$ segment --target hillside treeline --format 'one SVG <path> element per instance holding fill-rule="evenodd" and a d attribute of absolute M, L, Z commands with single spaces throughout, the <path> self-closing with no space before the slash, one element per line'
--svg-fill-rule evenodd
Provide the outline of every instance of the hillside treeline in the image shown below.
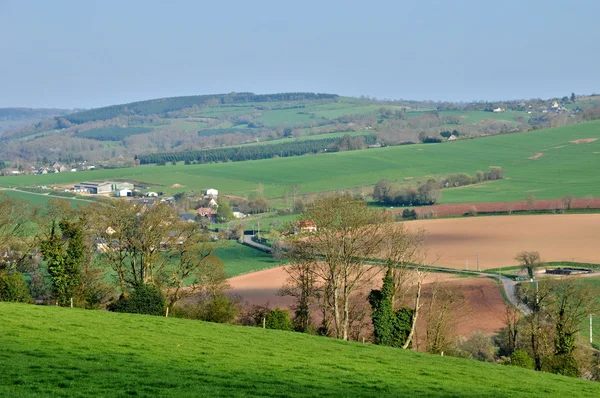
<path fill-rule="evenodd" d="M 148 133 L 154 129 L 147 127 L 126 127 L 110 126 L 112 127 L 98 128 L 87 130 L 77 133 L 78 137 L 97 140 L 100 141 L 120 141 L 129 136 Z"/>
<path fill-rule="evenodd" d="M 317 153 L 326 151 L 333 152 L 346 150 L 363 149 L 367 145 L 375 144 L 375 136 L 364 136 L 352 137 L 348 135 L 341 138 L 333 138 L 314 140 L 298 141 L 275 144 L 253 145 L 235 147 L 165 153 L 138 155 L 136 157 L 140 164 L 163 164 L 167 162 L 183 162 L 203 164 L 207 163 L 267 159 L 275 157 L 286 157 Z"/>
<path fill-rule="evenodd" d="M 375 186 L 373 192 L 373 199 L 382 204 L 393 206 L 416 206 L 433 205 L 440 199 L 440 189 L 452 188 L 501 179 L 505 176 L 503 169 L 498 167 L 486 172 L 479 171 L 473 176 L 466 173 L 455 173 L 442 177 L 437 180 L 431 179 L 424 183 L 419 184 L 417 187 L 410 185 L 398 186 L 385 179 L 380 180 Z"/>
<path fill-rule="evenodd" d="M 170 112 L 192 107 L 195 105 L 200 107 L 205 106 L 213 106 L 223 104 L 282 101 L 295 101 L 329 99 L 336 99 L 337 95 L 333 94 L 311 93 L 286 93 L 258 95 L 253 93 L 240 93 L 188 96 L 176 97 L 159 99 L 136 102 L 122 105 L 116 105 L 79 112 L 66 116 L 65 119 L 74 124 L 81 124 L 93 121 L 113 119 L 113 118 L 124 115 L 165 115 Z"/>

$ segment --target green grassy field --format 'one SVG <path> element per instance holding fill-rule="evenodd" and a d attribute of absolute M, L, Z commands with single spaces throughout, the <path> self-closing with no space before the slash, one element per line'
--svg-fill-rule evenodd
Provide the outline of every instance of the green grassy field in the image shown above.
<path fill-rule="evenodd" d="M 225 247 L 217 249 L 214 253 L 223 261 L 227 276 L 231 277 L 279 266 L 281 264 L 279 260 L 274 259 L 269 255 L 261 251 L 235 242 L 229 241 Z"/>
<path fill-rule="evenodd" d="M 33 176 L 0 177 L 0 186 L 29 186 L 79 182 L 83 180 L 104 180 L 117 179 L 153 183 L 168 193 L 214 187 L 224 194 L 245 195 L 256 189 L 259 184 L 264 184 L 264 195 L 269 198 L 281 196 L 286 185 L 298 184 L 304 193 L 334 190 L 374 184 L 381 178 L 401 181 L 406 177 L 423 178 L 457 172 L 473 173 L 495 166 L 504 167 L 507 179 L 488 183 L 443 191 L 441 203 L 523 200 L 527 194 L 534 193 L 538 199 L 551 199 L 570 194 L 580 197 L 588 195 L 600 196 L 600 175 L 596 170 L 600 155 L 600 140 L 583 144 L 571 144 L 572 139 L 600 138 L 600 121 L 559 128 L 437 144 L 415 145 L 356 151 L 253 161 L 197 165 L 155 166 Z M 542 152 L 542 157 L 534 160 L 528 158 Z M 172 184 L 181 184 L 185 188 L 172 188 Z"/>
<path fill-rule="evenodd" d="M 519 397 L 557 396 L 596 397 L 600 395 L 600 384 L 566 377 L 463 359 L 436 356 L 371 345 L 352 343 L 295 333 L 177 319 L 6 303 L 0 303 L 1 322 L 0 327 L 0 397 L 111 397 L 140 396 L 146 397 L 253 396 L 288 397 L 311 396 L 358 396 Z"/>

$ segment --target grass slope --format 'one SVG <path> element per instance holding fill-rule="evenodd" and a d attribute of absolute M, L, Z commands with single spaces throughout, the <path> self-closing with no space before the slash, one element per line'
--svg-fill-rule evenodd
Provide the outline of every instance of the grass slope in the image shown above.
<path fill-rule="evenodd" d="M 600 384 L 565 377 L 462 359 L 435 356 L 390 348 L 344 342 L 300 334 L 186 320 L 4 303 L 0 303 L 1 322 L 0 327 L 0 396 L 13 397 L 132 396 L 262 396 L 281 397 L 314 396 L 448 396 L 474 397 L 559 396 L 595 397 L 600 395 Z"/>
<path fill-rule="evenodd" d="M 101 180 L 116 179 L 138 181 L 160 185 L 162 190 L 173 193 L 184 190 L 194 190 L 213 187 L 226 194 L 243 195 L 255 190 L 260 183 L 264 184 L 265 197 L 276 197 L 282 195 L 284 188 L 292 184 L 299 184 L 302 192 L 316 192 L 374 184 L 381 178 L 400 181 L 408 177 L 416 178 L 462 172 L 473 174 L 478 170 L 487 170 L 492 166 L 502 166 L 506 171 L 507 180 L 443 191 L 442 203 L 521 200 L 529 193 L 534 193 L 538 199 L 555 199 L 570 193 L 578 197 L 589 195 L 600 196 L 600 175 L 596 170 L 600 154 L 600 140 L 583 144 L 571 144 L 572 139 L 600 138 L 600 122 L 596 121 L 567 127 L 438 144 L 416 145 L 255 161 L 199 165 L 151 166 L 123 169 L 90 171 L 85 173 L 62 173 L 49 175 L 8 177 L 0 179 L 0 186 L 52 185 L 58 183 L 74 183 L 83 180 Z M 533 160 L 528 158 L 539 153 L 544 153 L 540 158 Z M 180 184 L 185 188 L 170 188 L 175 183 Z"/>
<path fill-rule="evenodd" d="M 217 249 L 215 253 L 224 264 L 225 270 L 228 277 L 232 277 L 248 273 L 266 269 L 276 267 L 281 265 L 280 261 L 273 258 L 265 252 L 232 241 L 228 241 L 225 247 Z"/>

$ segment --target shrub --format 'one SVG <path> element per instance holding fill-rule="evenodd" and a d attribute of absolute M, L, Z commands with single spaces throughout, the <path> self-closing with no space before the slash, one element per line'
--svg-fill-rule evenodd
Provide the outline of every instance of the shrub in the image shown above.
<path fill-rule="evenodd" d="M 510 366 L 516 366 L 524 368 L 533 370 L 535 366 L 534 360 L 525 349 L 521 349 L 513 352 L 510 357 Z"/>
<path fill-rule="evenodd" d="M 22 274 L 17 272 L 0 271 L 0 301 L 19 302 L 31 302 L 32 300 L 27 284 Z"/>
<path fill-rule="evenodd" d="M 553 373 L 573 377 L 579 377 L 579 365 L 575 357 L 571 354 L 562 354 L 558 355 L 554 355 L 548 362 L 548 370 Z"/>
<path fill-rule="evenodd" d="M 108 307 L 108 311 L 127 313 L 134 313 L 161 316 L 165 314 L 165 300 L 159 288 L 151 284 L 138 283 L 134 287 L 133 291 L 130 296 L 126 297 L 121 296 L 118 301 L 111 303 Z"/>
<path fill-rule="evenodd" d="M 287 311 L 277 308 L 275 308 L 268 313 L 266 319 L 266 328 L 271 329 L 286 330 L 290 331 L 293 330 L 293 326 Z"/>
<path fill-rule="evenodd" d="M 230 323 L 235 319 L 239 311 L 238 304 L 236 301 L 225 295 L 220 294 L 213 297 L 205 303 L 200 310 L 198 318 L 204 321 L 219 323 Z"/>
<path fill-rule="evenodd" d="M 402 218 L 406 220 L 416 220 L 417 218 L 417 214 L 415 210 L 413 209 L 404 209 L 402 213 Z"/>

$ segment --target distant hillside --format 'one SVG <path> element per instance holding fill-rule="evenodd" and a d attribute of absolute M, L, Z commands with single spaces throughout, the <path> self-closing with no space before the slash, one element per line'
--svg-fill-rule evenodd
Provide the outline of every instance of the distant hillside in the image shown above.
<path fill-rule="evenodd" d="M 108 120 L 120 116 L 143 115 L 141 116 L 156 115 L 168 116 L 167 113 L 194 107 L 198 107 L 244 103 L 270 102 L 283 101 L 297 101 L 327 99 L 336 99 L 338 95 L 332 94 L 298 93 L 288 93 L 257 95 L 252 93 L 232 93 L 230 94 L 222 94 L 191 96 L 164 98 L 111 106 L 89 110 L 72 114 L 65 118 L 70 122 L 76 124 L 82 124 L 88 122 L 100 120 Z"/>
<path fill-rule="evenodd" d="M 14 108 L 0 108 L 0 136 L 5 131 L 25 126 L 31 124 L 37 123 L 40 121 L 53 118 L 59 116 L 63 116 L 73 112 L 73 110 L 61 109 L 52 109 Z"/>
<path fill-rule="evenodd" d="M 65 396 L 164 396 L 183 397 L 216 396 L 324 397 L 359 396 L 516 397 L 562 396 L 581 397 L 596 397 L 600 395 L 600 384 L 571 378 L 471 360 L 437 356 L 372 345 L 347 342 L 295 333 L 177 319 L 20 304 L 0 303 L 1 323 L 0 396 L 12 397 Z"/>
<path fill-rule="evenodd" d="M 5 132 L 0 139 L 0 161 L 13 168 L 18 164 L 27 171 L 48 165 L 55 161 L 70 164 L 83 159 L 109 168 L 134 166 L 136 157 L 143 159 L 149 155 L 223 148 L 252 143 L 313 137 L 325 134 L 349 133 L 374 137 L 374 142 L 385 145 L 441 141 L 452 135 L 462 138 L 470 138 L 562 126 L 600 117 L 600 97 L 594 96 L 575 98 L 570 97 L 542 100 L 458 103 L 425 101 L 381 100 L 365 97 L 358 98 L 342 97 L 335 94 L 305 93 L 279 93 L 275 94 L 229 93 L 156 99 L 106 107 L 60 115 Z M 263 147 L 266 153 L 251 157 L 257 159 L 271 156 L 272 148 Z"/>

